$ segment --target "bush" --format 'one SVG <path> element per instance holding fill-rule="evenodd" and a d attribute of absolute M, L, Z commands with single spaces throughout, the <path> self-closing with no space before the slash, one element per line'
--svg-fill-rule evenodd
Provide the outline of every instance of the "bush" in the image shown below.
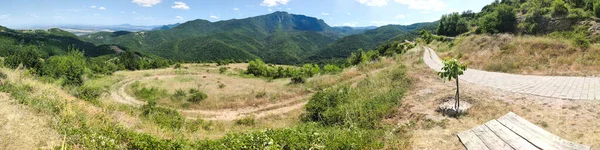
<path fill-rule="evenodd" d="M 552 4 L 551 10 L 552 12 L 552 16 L 559 17 L 567 15 L 569 12 L 569 11 L 564 1 L 562 0 L 554 0 Z"/>
<path fill-rule="evenodd" d="M 514 32 L 516 25 L 517 20 L 516 19 L 516 15 L 513 10 L 513 8 L 505 4 L 499 4 L 492 13 L 489 13 L 484 16 L 480 18 L 479 26 L 477 30 L 480 33 L 499 33 Z"/>
<path fill-rule="evenodd" d="M 177 111 L 170 109 L 157 106 L 157 104 L 155 99 L 151 99 L 141 108 L 142 110 L 142 116 L 153 121 L 154 122 L 158 125 L 164 128 L 176 129 L 180 129 L 182 126 L 185 120 L 186 119 L 177 112 Z"/>
<path fill-rule="evenodd" d="M 362 49 L 360 49 L 356 52 L 353 52 L 349 58 L 348 57 L 348 62 L 349 64 L 355 66 L 353 65 L 358 65 L 366 62 L 370 59 L 369 58 L 366 54 Z"/>
<path fill-rule="evenodd" d="M 40 75 L 47 76 L 54 78 L 65 78 L 64 85 L 73 85 L 77 86 L 83 84 L 83 75 L 86 68 L 86 61 L 83 52 L 76 49 L 71 49 L 67 55 L 63 56 L 56 56 L 50 57 L 46 63 L 42 65 L 41 71 L 38 72 Z"/>
<path fill-rule="evenodd" d="M 255 125 L 255 118 L 252 116 L 247 116 L 243 118 L 235 121 L 236 124 L 238 125 L 253 126 Z"/>
<path fill-rule="evenodd" d="M 227 72 L 228 68 L 226 67 L 221 67 L 220 69 L 219 67 L 219 72 L 222 74 Z"/>
<path fill-rule="evenodd" d="M 83 99 L 87 101 L 94 102 L 100 97 L 103 92 L 103 91 L 101 88 L 88 86 L 80 86 L 75 89 L 75 93 L 74 95 L 79 98 Z"/>
<path fill-rule="evenodd" d="M 338 67 L 338 66 L 330 64 L 326 64 L 328 65 L 325 65 L 323 69 L 324 73 L 336 73 L 342 70 Z"/>
<path fill-rule="evenodd" d="M 174 69 L 180 69 L 181 68 L 181 64 L 178 63 L 174 65 Z"/>
<path fill-rule="evenodd" d="M 173 94 L 171 98 L 173 99 L 171 100 L 178 101 L 184 99 L 186 96 L 187 98 L 187 93 L 183 90 L 181 89 L 177 89 L 179 90 L 176 90 L 174 94 Z"/>
<path fill-rule="evenodd" d="M 294 84 L 302 84 L 306 82 L 306 81 L 305 77 L 300 75 L 297 75 L 291 78 L 291 82 Z"/>
<path fill-rule="evenodd" d="M 41 55 L 38 51 L 33 48 L 25 48 L 27 49 L 17 51 L 13 54 L 7 56 L 5 60 L 4 59 L 5 66 L 15 69 L 16 68 L 20 66 L 18 65 L 23 65 L 24 68 L 31 68 L 35 70 L 39 69 L 41 67 L 42 63 L 41 59 Z"/>
<path fill-rule="evenodd" d="M 193 103 L 198 103 L 204 100 L 208 97 L 206 93 L 199 91 L 195 91 L 197 92 L 191 93 L 191 94 L 187 101 Z"/>

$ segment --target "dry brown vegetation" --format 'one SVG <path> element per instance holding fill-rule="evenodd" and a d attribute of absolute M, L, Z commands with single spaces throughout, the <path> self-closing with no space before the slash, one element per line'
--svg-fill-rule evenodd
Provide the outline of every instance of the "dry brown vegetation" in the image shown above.
<path fill-rule="evenodd" d="M 535 75 L 558 75 L 581 76 L 597 76 L 600 72 L 600 46 L 594 44 L 587 48 L 580 48 L 574 45 L 572 41 L 557 38 L 526 36 L 517 36 L 506 34 L 490 35 L 473 35 L 459 38 L 451 44 L 436 42 L 432 44 L 439 53 L 441 57 L 454 56 L 458 55 L 459 59 L 463 61 L 469 62 L 469 67 L 489 71 Z"/>
<path fill-rule="evenodd" d="M 597 120 L 600 116 L 600 101 L 574 101 L 511 93 L 468 83 L 461 81 L 461 97 L 473 105 L 468 114 L 458 119 L 446 117 L 435 111 L 441 100 L 455 92 L 455 86 L 453 82 L 445 82 L 436 76 L 435 72 L 420 61 L 423 52 L 411 52 L 405 56 L 405 62 L 411 71 L 409 75 L 415 79 L 415 86 L 402 101 L 402 106 L 393 117 L 385 120 L 391 124 L 396 124 L 405 129 L 410 136 L 410 149 L 465 149 L 456 136 L 457 133 L 485 123 L 490 120 L 498 118 L 509 112 L 514 112 L 550 132 L 564 139 L 592 146 L 592 149 L 600 147 L 600 124 Z"/>

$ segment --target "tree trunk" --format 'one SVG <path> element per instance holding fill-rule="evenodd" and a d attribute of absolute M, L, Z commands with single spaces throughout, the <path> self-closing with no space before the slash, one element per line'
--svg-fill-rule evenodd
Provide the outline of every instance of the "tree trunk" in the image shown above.
<path fill-rule="evenodd" d="M 457 74 L 456 79 L 456 100 L 455 98 L 456 102 L 455 107 L 456 113 L 456 117 L 458 117 L 459 113 L 460 100 L 458 99 L 460 98 L 459 93 L 459 79 Z"/>

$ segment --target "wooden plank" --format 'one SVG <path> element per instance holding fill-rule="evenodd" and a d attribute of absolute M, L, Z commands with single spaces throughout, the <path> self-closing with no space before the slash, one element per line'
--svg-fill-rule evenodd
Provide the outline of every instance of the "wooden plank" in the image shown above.
<path fill-rule="evenodd" d="M 562 149 L 585 150 L 589 150 L 589 146 L 582 145 L 570 142 L 560 138 L 524 119 L 511 112 L 497 120 L 506 127 L 510 129 L 517 134 L 537 147 L 543 149 Z"/>
<path fill-rule="evenodd" d="M 519 150 L 530 150 L 539 149 L 533 145 L 506 127 L 496 120 L 492 120 L 484 124 L 500 138 L 514 149 Z"/>
<path fill-rule="evenodd" d="M 540 127 L 539 127 L 523 118 L 511 112 L 507 115 L 514 117 L 514 119 L 519 122 L 518 123 L 523 125 L 533 130 L 542 135 L 546 136 L 560 144 L 564 145 L 570 149 L 583 150 L 589 150 L 591 146 L 580 144 L 563 139 L 558 136 L 555 135 Z"/>
<path fill-rule="evenodd" d="M 470 130 L 468 130 L 457 134 L 459 138 L 459 139 L 463 144 L 467 150 L 489 150 L 489 148 Z"/>
<path fill-rule="evenodd" d="M 513 150 L 513 148 L 511 147 L 500 138 L 486 126 L 485 125 L 481 125 L 471 129 L 474 134 L 491 150 Z"/>

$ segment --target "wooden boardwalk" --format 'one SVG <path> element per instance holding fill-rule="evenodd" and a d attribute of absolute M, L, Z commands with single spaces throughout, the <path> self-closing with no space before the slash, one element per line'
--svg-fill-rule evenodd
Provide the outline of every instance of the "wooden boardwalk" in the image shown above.
<path fill-rule="evenodd" d="M 458 133 L 458 137 L 465 147 L 470 150 L 532 150 L 536 149 L 551 150 L 589 150 L 590 146 L 579 144 L 565 140 L 545 130 L 522 118 L 511 112 L 506 115 L 498 119 L 492 120 L 484 124 L 463 132 Z"/>

